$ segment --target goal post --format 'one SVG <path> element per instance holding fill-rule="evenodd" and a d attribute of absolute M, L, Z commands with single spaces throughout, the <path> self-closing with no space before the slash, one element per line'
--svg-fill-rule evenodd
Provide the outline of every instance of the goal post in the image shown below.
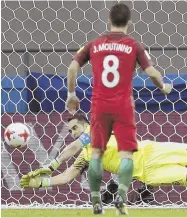
<path fill-rule="evenodd" d="M 66 71 L 73 55 L 80 48 L 88 41 L 108 30 L 108 13 L 110 8 L 116 1 L 81 1 L 1 1 L 2 11 L 2 36 L 1 113 L 1 130 L 2 134 L 1 153 L 2 184 L 1 189 L 1 203 L 4 208 L 59 208 L 63 207 L 70 208 L 85 208 L 90 207 L 90 195 L 86 172 L 70 183 L 63 186 L 53 187 L 46 189 L 20 189 L 19 182 L 22 175 L 43 165 L 49 164 L 72 139 L 68 132 L 66 121 L 69 115 L 65 108 L 65 103 L 67 92 L 67 85 Z M 125 1 L 131 9 L 132 15 L 132 24 L 130 28 L 130 34 L 143 43 L 154 64 L 164 74 L 164 80 L 173 84 L 172 94 L 167 97 L 163 96 L 146 75 L 137 68 L 133 81 L 133 91 L 136 107 L 137 138 L 141 140 L 149 139 L 159 141 L 165 141 L 187 143 L 187 68 L 186 57 L 187 47 L 186 43 L 187 13 L 187 1 L 149 1 Z M 187 188 L 182 186 L 151 187 L 134 180 L 128 192 L 128 204 L 135 208 L 144 207 L 187 207 Z M 90 109 L 92 85 L 91 64 L 86 64 L 78 75 L 76 92 L 80 100 L 80 111 L 90 118 Z M 11 149 L 5 142 L 3 135 L 6 127 L 13 122 L 23 122 L 31 129 L 31 138 L 27 146 L 21 149 Z M 115 176 L 105 171 L 102 186 L 102 200 L 108 195 L 114 196 L 108 185 L 115 187 Z M 70 166 L 77 157 L 73 157 L 60 166 L 56 174 L 62 172 Z M 105 202 L 108 207 L 111 202 Z"/>

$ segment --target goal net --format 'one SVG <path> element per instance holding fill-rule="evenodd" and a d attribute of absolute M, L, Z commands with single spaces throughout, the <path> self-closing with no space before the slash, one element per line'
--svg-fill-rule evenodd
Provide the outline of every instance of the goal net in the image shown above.
<path fill-rule="evenodd" d="M 43 189 L 20 189 L 19 182 L 22 175 L 27 173 L 31 170 L 47 164 L 58 155 L 61 150 L 72 141 L 66 125 L 68 114 L 65 108 L 65 103 L 67 91 L 66 82 L 66 71 L 72 57 L 78 49 L 88 41 L 108 30 L 108 11 L 115 1 L 90 1 L 1 1 L 2 9 L 2 72 L 1 77 L 2 83 L 1 116 L 2 143 L 1 148 L 2 171 L 1 202 L 4 207 L 10 206 L 19 208 L 24 207 L 59 207 L 89 207 L 90 203 L 89 189 L 86 173 L 80 176 L 67 185 Z M 186 43 L 187 15 L 187 1 L 143 1 L 124 1 L 130 6 L 132 13 L 132 24 L 130 28 L 130 33 L 143 43 L 151 57 L 155 65 L 165 76 L 164 80 L 173 84 L 173 92 L 167 97 L 163 97 L 142 71 L 137 69 L 134 77 L 133 86 L 136 110 L 137 135 L 139 140 L 152 139 L 150 140 L 187 143 L 187 72 L 186 57 L 187 47 Z M 147 206 L 175 206 L 179 207 L 187 205 L 187 188 L 180 186 L 149 187 L 139 182 L 134 180 L 128 193 L 128 203 L 134 207 Z M 5 129 L 11 122 L 24 122 L 31 130 L 32 136 L 27 146 L 21 149 L 12 149 L 5 143 L 3 135 Z M 92 85 L 91 67 L 88 63 L 83 68 L 78 77 L 76 91 L 78 96 L 81 100 L 80 110 L 90 117 L 90 100 Z M 105 172 L 102 185 L 102 197 L 107 205 L 111 203 L 106 201 L 106 196 L 112 194 L 115 190 L 115 183 L 110 190 L 113 179 L 113 175 Z M 62 172 L 73 163 L 76 157 L 73 157 L 60 167 L 56 173 Z"/>

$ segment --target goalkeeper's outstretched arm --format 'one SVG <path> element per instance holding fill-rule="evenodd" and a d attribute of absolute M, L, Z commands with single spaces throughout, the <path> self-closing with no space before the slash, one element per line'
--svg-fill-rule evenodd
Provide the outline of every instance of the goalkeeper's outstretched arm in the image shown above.
<path fill-rule="evenodd" d="M 73 165 L 64 172 L 56 176 L 49 178 L 43 178 L 39 175 L 35 176 L 36 177 L 31 177 L 27 174 L 28 175 L 25 175 L 21 178 L 20 185 L 23 188 L 34 188 L 47 187 L 52 186 L 63 185 L 68 183 L 82 173 L 87 167 L 89 163 L 85 159 L 84 152 L 83 150 L 76 160 Z"/>
<path fill-rule="evenodd" d="M 52 186 L 63 185 L 68 183 L 79 175 L 80 175 L 80 170 L 75 168 L 73 165 L 64 172 L 56 176 L 50 178 L 50 186 Z"/>
<path fill-rule="evenodd" d="M 49 178 L 43 178 L 39 175 L 38 175 L 34 177 L 29 177 L 28 174 L 23 176 L 21 179 L 20 184 L 21 187 L 24 188 L 34 188 L 47 187 L 54 186 L 63 185 L 68 183 L 75 178 L 80 174 L 80 170 L 75 168 L 73 165 L 64 172 L 56 176 Z"/>
<path fill-rule="evenodd" d="M 81 149 L 83 145 L 81 141 L 78 139 L 76 140 L 68 145 L 68 146 L 65 147 L 58 157 L 58 159 L 60 163 L 60 164 L 67 160 L 76 154 Z"/>
<path fill-rule="evenodd" d="M 63 162 L 67 160 L 73 156 L 79 151 L 82 149 L 83 145 L 83 143 L 79 140 L 81 139 L 77 139 L 64 148 L 63 150 L 58 157 L 53 160 L 52 161 L 48 167 L 42 168 L 37 169 L 34 171 L 29 172 L 28 175 L 30 177 L 35 177 L 35 176 L 44 174 L 45 175 L 49 175 L 53 173 Z"/>

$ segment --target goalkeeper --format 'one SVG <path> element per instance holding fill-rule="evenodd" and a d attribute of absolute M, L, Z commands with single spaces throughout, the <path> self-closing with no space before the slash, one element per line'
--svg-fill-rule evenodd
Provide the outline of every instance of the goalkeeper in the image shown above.
<path fill-rule="evenodd" d="M 147 140 L 138 143 L 138 151 L 133 153 L 134 168 L 133 178 L 152 186 L 165 185 L 176 185 L 187 186 L 187 144 L 167 142 L 155 142 Z M 91 159 L 92 149 L 90 145 L 89 124 L 88 120 L 82 115 L 78 114 L 71 118 L 68 122 L 69 131 L 75 138 L 79 137 L 62 151 L 58 158 L 54 160 L 48 168 L 41 168 L 31 172 L 23 176 L 20 183 L 21 187 L 27 188 L 28 187 L 35 188 L 62 185 L 68 183 L 82 173 L 88 166 Z M 117 143 L 115 137 L 111 136 L 102 160 L 103 169 L 112 173 L 117 174 L 120 166 L 120 157 L 117 151 Z M 63 162 L 79 151 L 83 147 L 82 151 L 72 166 L 65 171 L 65 172 L 50 178 L 45 178 L 41 175 L 50 174 Z"/>

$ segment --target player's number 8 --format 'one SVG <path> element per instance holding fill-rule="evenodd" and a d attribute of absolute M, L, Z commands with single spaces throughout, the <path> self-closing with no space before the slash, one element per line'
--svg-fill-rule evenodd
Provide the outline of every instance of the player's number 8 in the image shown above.
<path fill-rule="evenodd" d="M 118 69 L 119 65 L 119 59 L 114 55 L 109 55 L 104 58 L 103 63 L 104 71 L 102 73 L 102 81 L 105 86 L 109 88 L 113 88 L 114 87 L 119 83 L 120 77 Z M 111 81 L 108 80 L 108 74 L 111 73 L 113 74 L 113 80 Z M 112 63 L 110 67 L 109 62 L 113 62 Z"/>

